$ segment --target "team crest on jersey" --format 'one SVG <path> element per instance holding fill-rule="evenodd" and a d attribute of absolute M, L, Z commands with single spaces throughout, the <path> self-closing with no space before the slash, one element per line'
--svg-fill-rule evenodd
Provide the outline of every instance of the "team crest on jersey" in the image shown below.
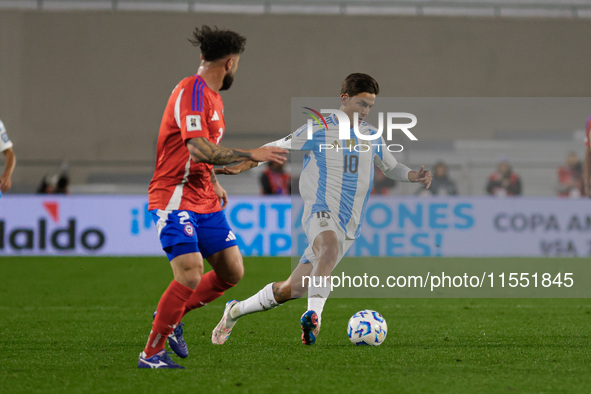
<path fill-rule="evenodd" d="M 185 224 L 184 229 L 185 234 L 190 237 L 194 235 L 194 228 L 190 223 L 186 223 L 188 224 Z"/>
<path fill-rule="evenodd" d="M 322 212 L 316 212 L 316 216 L 318 220 L 319 218 L 319 226 L 322 227 L 326 227 L 329 225 L 327 219 L 330 219 L 330 215 L 329 212 L 325 211 L 320 211 Z"/>
<path fill-rule="evenodd" d="M 202 130 L 201 121 L 201 116 L 199 115 L 188 115 L 186 118 L 186 127 L 188 132 L 193 131 L 198 131 Z"/>

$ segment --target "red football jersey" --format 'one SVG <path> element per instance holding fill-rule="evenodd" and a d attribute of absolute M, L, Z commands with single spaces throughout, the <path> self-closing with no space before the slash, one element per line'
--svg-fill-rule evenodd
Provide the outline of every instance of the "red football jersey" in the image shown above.
<path fill-rule="evenodd" d="M 210 213 L 220 211 L 221 206 L 211 184 L 211 172 L 214 165 L 203 163 L 197 163 L 192 160 L 186 145 L 188 140 L 198 137 L 204 137 L 215 144 L 219 144 L 225 129 L 225 123 L 223 115 L 223 102 L 220 94 L 211 90 L 200 76 L 195 75 L 184 79 L 175 87 L 168 101 L 162 120 L 157 143 L 157 160 L 154 174 L 149 187 L 149 209 L 176 210 L 188 210 L 198 213 Z"/>

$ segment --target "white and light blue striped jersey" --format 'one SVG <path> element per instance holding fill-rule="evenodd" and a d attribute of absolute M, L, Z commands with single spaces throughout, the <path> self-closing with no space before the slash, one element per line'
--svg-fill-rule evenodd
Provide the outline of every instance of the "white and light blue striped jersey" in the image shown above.
<path fill-rule="evenodd" d="M 327 128 L 315 124 L 311 140 L 307 138 L 307 124 L 286 137 L 268 144 L 266 146 L 279 146 L 285 149 L 305 151 L 302 172 L 300 176 L 299 189 L 304 202 L 303 225 L 306 229 L 306 221 L 316 212 L 326 211 L 338 216 L 338 222 L 349 239 L 358 238 L 368 199 L 372 188 L 374 176 L 374 164 L 384 172 L 393 169 L 397 164 L 396 158 L 387 150 L 383 138 L 372 141 L 359 140 L 353 131 L 349 140 L 340 140 L 338 123 L 335 115 L 325 117 Z M 367 136 L 377 133 L 376 128 L 365 122 L 360 122 L 359 132 Z"/>
<path fill-rule="evenodd" d="M 2 152 L 12 147 L 13 147 L 13 145 L 9 138 L 5 128 L 4 125 L 0 119 L 0 152 Z"/>

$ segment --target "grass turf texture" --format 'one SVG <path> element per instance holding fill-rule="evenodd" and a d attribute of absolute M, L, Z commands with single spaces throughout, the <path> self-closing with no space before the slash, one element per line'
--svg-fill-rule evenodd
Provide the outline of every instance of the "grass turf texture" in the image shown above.
<path fill-rule="evenodd" d="M 170 268 L 164 258 L 13 258 L 3 257 L 0 261 L 0 350 L 0 386 L 2 392 L 186 392 L 190 390 L 268 392 L 306 392 L 320 388 L 326 392 L 585 392 L 591 385 L 591 343 L 589 333 L 591 318 L 591 299 L 330 299 L 325 307 L 321 334 L 316 345 L 305 348 L 300 342 L 299 316 L 306 310 L 306 300 L 295 300 L 271 311 L 246 317 L 238 322 L 230 339 L 222 347 L 210 344 L 211 331 L 221 316 L 225 302 L 232 298 L 244 299 L 271 281 L 286 278 L 290 270 L 290 259 L 245 258 L 246 274 L 242 283 L 208 306 L 190 313 L 184 320 L 190 356 L 183 360 L 172 357 L 188 369 L 180 371 L 137 369 L 137 356 L 145 344 L 155 307 L 161 294 L 171 279 Z M 385 343 L 379 347 L 354 347 L 346 336 L 347 321 L 354 312 L 365 308 L 379 310 L 387 320 L 389 331 Z"/>

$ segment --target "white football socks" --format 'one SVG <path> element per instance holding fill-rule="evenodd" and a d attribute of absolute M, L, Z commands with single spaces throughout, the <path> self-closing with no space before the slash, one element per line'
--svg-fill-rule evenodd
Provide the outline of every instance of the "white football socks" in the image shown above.
<path fill-rule="evenodd" d="M 274 308 L 280 304 L 274 298 L 273 289 L 273 283 L 269 283 L 265 287 L 255 294 L 247 299 L 236 304 L 230 311 L 230 317 L 235 320 L 245 315 L 268 310 Z M 320 321 L 324 306 L 331 290 L 330 276 L 327 280 L 320 276 L 312 276 L 308 288 L 308 310 L 314 310 L 318 316 L 319 323 Z"/>
<path fill-rule="evenodd" d="M 327 299 L 331 291 L 331 286 L 330 277 L 316 276 L 311 276 L 308 288 L 308 310 L 312 310 L 316 312 L 318 319 L 319 324 L 320 324 L 322 312 Z"/>
<path fill-rule="evenodd" d="M 232 308 L 230 312 L 231 319 L 236 319 L 242 316 L 253 313 L 267 310 L 276 307 L 278 304 L 274 297 L 272 287 L 273 283 L 270 283 L 257 293 L 245 300 L 241 301 Z"/>

